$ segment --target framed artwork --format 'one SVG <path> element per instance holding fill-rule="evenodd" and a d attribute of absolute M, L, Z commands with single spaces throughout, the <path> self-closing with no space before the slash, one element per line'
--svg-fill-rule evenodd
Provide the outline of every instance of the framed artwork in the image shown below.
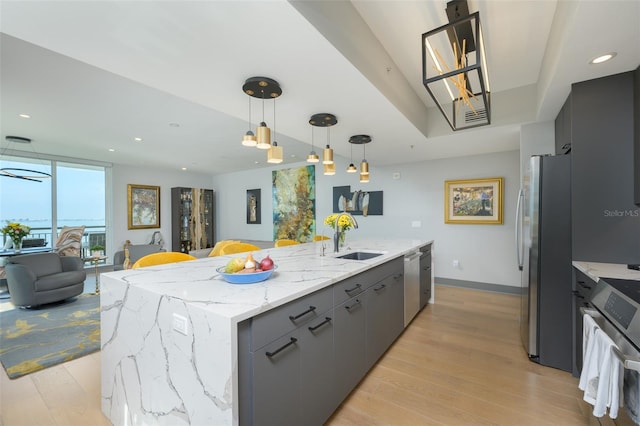
<path fill-rule="evenodd" d="M 503 196 L 504 178 L 485 178 L 483 179 L 459 180 L 451 180 L 445 181 L 445 223 L 460 224 L 503 224 Z"/>
<path fill-rule="evenodd" d="M 253 189 L 251 190 L 247 190 L 247 196 L 246 200 L 247 208 L 247 224 L 261 224 L 261 189 Z"/>
<path fill-rule="evenodd" d="M 356 190 L 352 191 L 350 186 L 333 187 L 333 213 L 348 212 L 353 215 L 360 215 L 364 216 L 373 215 L 383 215 L 383 191 L 368 191 Z"/>
<path fill-rule="evenodd" d="M 274 241 L 281 239 L 290 239 L 304 243 L 312 241 L 315 234 L 315 166 L 306 166 L 298 168 L 277 170 L 272 171 L 273 228 L 273 235 Z"/>
<path fill-rule="evenodd" d="M 155 186 L 128 184 L 127 197 L 128 195 L 128 229 L 135 229 L 156 228 L 160 228 L 160 186 Z"/>

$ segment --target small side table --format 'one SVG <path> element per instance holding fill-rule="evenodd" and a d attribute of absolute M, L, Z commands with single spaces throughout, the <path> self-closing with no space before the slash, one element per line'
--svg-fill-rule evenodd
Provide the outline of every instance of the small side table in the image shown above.
<path fill-rule="evenodd" d="M 85 262 L 90 262 L 93 266 L 94 264 L 95 272 L 95 294 L 99 294 L 100 293 L 99 276 L 98 268 L 100 261 L 104 261 L 109 257 L 105 256 L 94 256 L 81 259 Z"/>

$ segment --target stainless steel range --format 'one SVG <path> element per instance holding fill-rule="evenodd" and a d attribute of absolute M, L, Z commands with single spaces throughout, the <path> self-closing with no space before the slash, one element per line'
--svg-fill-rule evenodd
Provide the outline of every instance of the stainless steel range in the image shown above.
<path fill-rule="evenodd" d="M 616 344 L 618 348 L 612 349 L 615 356 L 620 360 L 624 367 L 624 382 L 623 401 L 627 412 L 620 411 L 619 418 L 615 420 L 617 424 L 640 424 L 640 285 L 640 281 L 614 278 L 600 278 L 595 288 L 590 304 L 594 309 L 585 309 L 583 313 L 588 314 L 594 318 L 598 325 Z"/>

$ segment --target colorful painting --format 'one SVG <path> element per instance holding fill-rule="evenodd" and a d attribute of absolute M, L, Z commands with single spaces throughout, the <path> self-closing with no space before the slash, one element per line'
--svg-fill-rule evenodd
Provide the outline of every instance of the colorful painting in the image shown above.
<path fill-rule="evenodd" d="M 311 165 L 293 169 L 276 170 L 272 172 L 272 178 L 274 241 L 281 239 L 290 239 L 301 242 L 311 242 L 315 233 L 315 167 Z"/>
<path fill-rule="evenodd" d="M 503 178 L 487 178 L 483 179 L 445 181 L 445 223 L 486 224 L 503 224 Z"/>

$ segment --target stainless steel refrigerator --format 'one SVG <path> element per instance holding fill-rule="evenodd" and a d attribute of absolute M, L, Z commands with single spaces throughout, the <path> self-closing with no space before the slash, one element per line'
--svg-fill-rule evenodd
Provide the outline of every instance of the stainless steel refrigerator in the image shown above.
<path fill-rule="evenodd" d="M 521 308 L 520 329 L 524 348 L 532 361 L 567 371 L 572 370 L 572 276 L 571 253 L 571 208 L 570 155 L 557 156 L 533 156 L 530 160 L 530 169 L 519 192 L 516 214 L 516 245 L 518 264 L 521 274 Z"/>

